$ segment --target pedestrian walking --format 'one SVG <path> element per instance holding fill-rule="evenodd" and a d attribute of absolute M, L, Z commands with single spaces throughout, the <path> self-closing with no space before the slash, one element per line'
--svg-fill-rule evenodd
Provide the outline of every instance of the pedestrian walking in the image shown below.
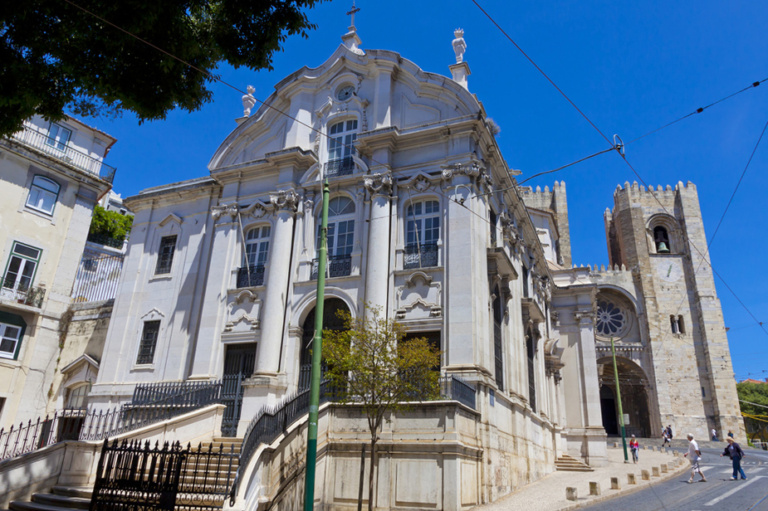
<path fill-rule="evenodd" d="M 687 436 L 689 443 L 688 453 L 684 453 L 684 457 L 688 457 L 689 461 L 691 464 L 691 475 L 688 481 L 689 484 L 694 482 L 695 473 L 699 473 L 701 478 L 701 482 L 705 482 L 707 481 L 700 467 L 701 453 L 698 444 L 694 439 L 694 435 L 690 433 Z"/>
<path fill-rule="evenodd" d="M 665 427 L 662 432 L 662 438 L 663 442 L 661 447 L 663 447 L 668 444 L 671 446 L 671 444 L 667 429 Z"/>
<path fill-rule="evenodd" d="M 667 431 L 668 437 L 670 440 L 670 442 L 673 438 L 673 433 L 671 425 L 668 425 L 667 427 Z"/>
<path fill-rule="evenodd" d="M 636 438 L 635 439 L 635 435 L 631 435 L 631 439 L 629 444 L 632 455 L 633 461 L 633 463 L 637 463 L 639 459 L 639 444 Z"/>
<path fill-rule="evenodd" d="M 717 436 L 717 432 L 716 429 L 713 428 L 711 431 L 711 435 L 712 441 L 716 442 L 719 441 Z"/>
<path fill-rule="evenodd" d="M 736 480 L 740 474 L 742 480 L 746 480 L 747 478 L 741 465 L 741 460 L 745 455 L 739 444 L 735 442 L 732 437 L 727 438 L 728 445 L 720 456 L 729 456 L 732 461 L 733 471 L 732 479 Z"/>

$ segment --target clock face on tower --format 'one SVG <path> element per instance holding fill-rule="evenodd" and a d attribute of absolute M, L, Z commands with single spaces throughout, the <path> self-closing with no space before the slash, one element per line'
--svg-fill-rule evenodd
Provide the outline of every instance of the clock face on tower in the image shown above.
<path fill-rule="evenodd" d="M 349 99 L 354 93 L 354 86 L 348 85 L 339 89 L 337 93 L 337 100 L 343 101 Z"/>
<path fill-rule="evenodd" d="M 683 269 L 678 261 L 668 261 L 660 261 L 657 265 L 657 271 L 658 277 L 667 282 L 677 282 L 683 275 Z"/>

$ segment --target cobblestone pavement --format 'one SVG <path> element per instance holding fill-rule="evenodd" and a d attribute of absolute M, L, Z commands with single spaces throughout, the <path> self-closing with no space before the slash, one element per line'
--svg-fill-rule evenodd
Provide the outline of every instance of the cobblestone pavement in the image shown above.
<path fill-rule="evenodd" d="M 492 503 L 473 507 L 478 511 L 494 511 L 528 509 L 540 511 L 554 511 L 575 508 L 594 503 L 616 496 L 647 488 L 649 484 L 660 481 L 688 470 L 690 465 L 686 461 L 664 473 L 659 469 L 660 476 L 651 476 L 650 482 L 642 480 L 641 471 L 646 470 L 652 475 L 652 469 L 682 459 L 674 456 L 671 450 L 664 452 L 641 449 L 638 464 L 631 463 L 625 464 L 622 447 L 615 448 L 610 443 L 608 449 L 608 464 L 603 467 L 598 467 L 592 472 L 571 472 L 561 471 L 555 472 Z M 566 487 L 575 487 L 577 491 L 577 501 L 566 500 Z M 601 492 L 601 496 L 590 496 L 590 482 L 598 482 Z M 611 477 L 619 477 L 620 490 L 611 489 Z M 632 485 L 628 484 L 628 474 L 635 474 L 637 484 Z"/>

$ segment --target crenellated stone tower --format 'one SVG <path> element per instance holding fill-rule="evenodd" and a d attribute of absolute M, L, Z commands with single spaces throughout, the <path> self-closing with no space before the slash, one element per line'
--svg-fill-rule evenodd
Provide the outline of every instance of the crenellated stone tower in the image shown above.
<path fill-rule="evenodd" d="M 742 438 L 744 433 L 721 306 L 716 292 L 696 187 L 691 183 L 646 189 L 636 183 L 615 189 L 614 210 L 604 212 L 610 265 L 624 265 L 631 270 L 633 283 L 630 293 L 636 298 L 637 320 L 644 353 L 639 359 L 648 379 L 648 394 L 658 407 L 658 415 L 652 411 L 651 417 L 665 425 L 672 424 L 677 438 L 690 431 L 700 438 L 714 427 L 722 438 L 729 429 Z M 661 425 L 651 424 L 651 428 L 656 435 Z"/>

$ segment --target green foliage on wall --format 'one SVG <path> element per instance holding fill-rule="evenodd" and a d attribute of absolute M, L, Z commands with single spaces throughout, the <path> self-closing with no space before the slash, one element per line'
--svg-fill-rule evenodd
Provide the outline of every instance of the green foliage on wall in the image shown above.
<path fill-rule="evenodd" d="M 89 236 L 103 236 L 117 240 L 121 242 L 125 240 L 131 229 L 133 221 L 133 216 L 129 215 L 124 215 L 114 211 L 109 211 L 96 204 L 89 231 Z"/>

